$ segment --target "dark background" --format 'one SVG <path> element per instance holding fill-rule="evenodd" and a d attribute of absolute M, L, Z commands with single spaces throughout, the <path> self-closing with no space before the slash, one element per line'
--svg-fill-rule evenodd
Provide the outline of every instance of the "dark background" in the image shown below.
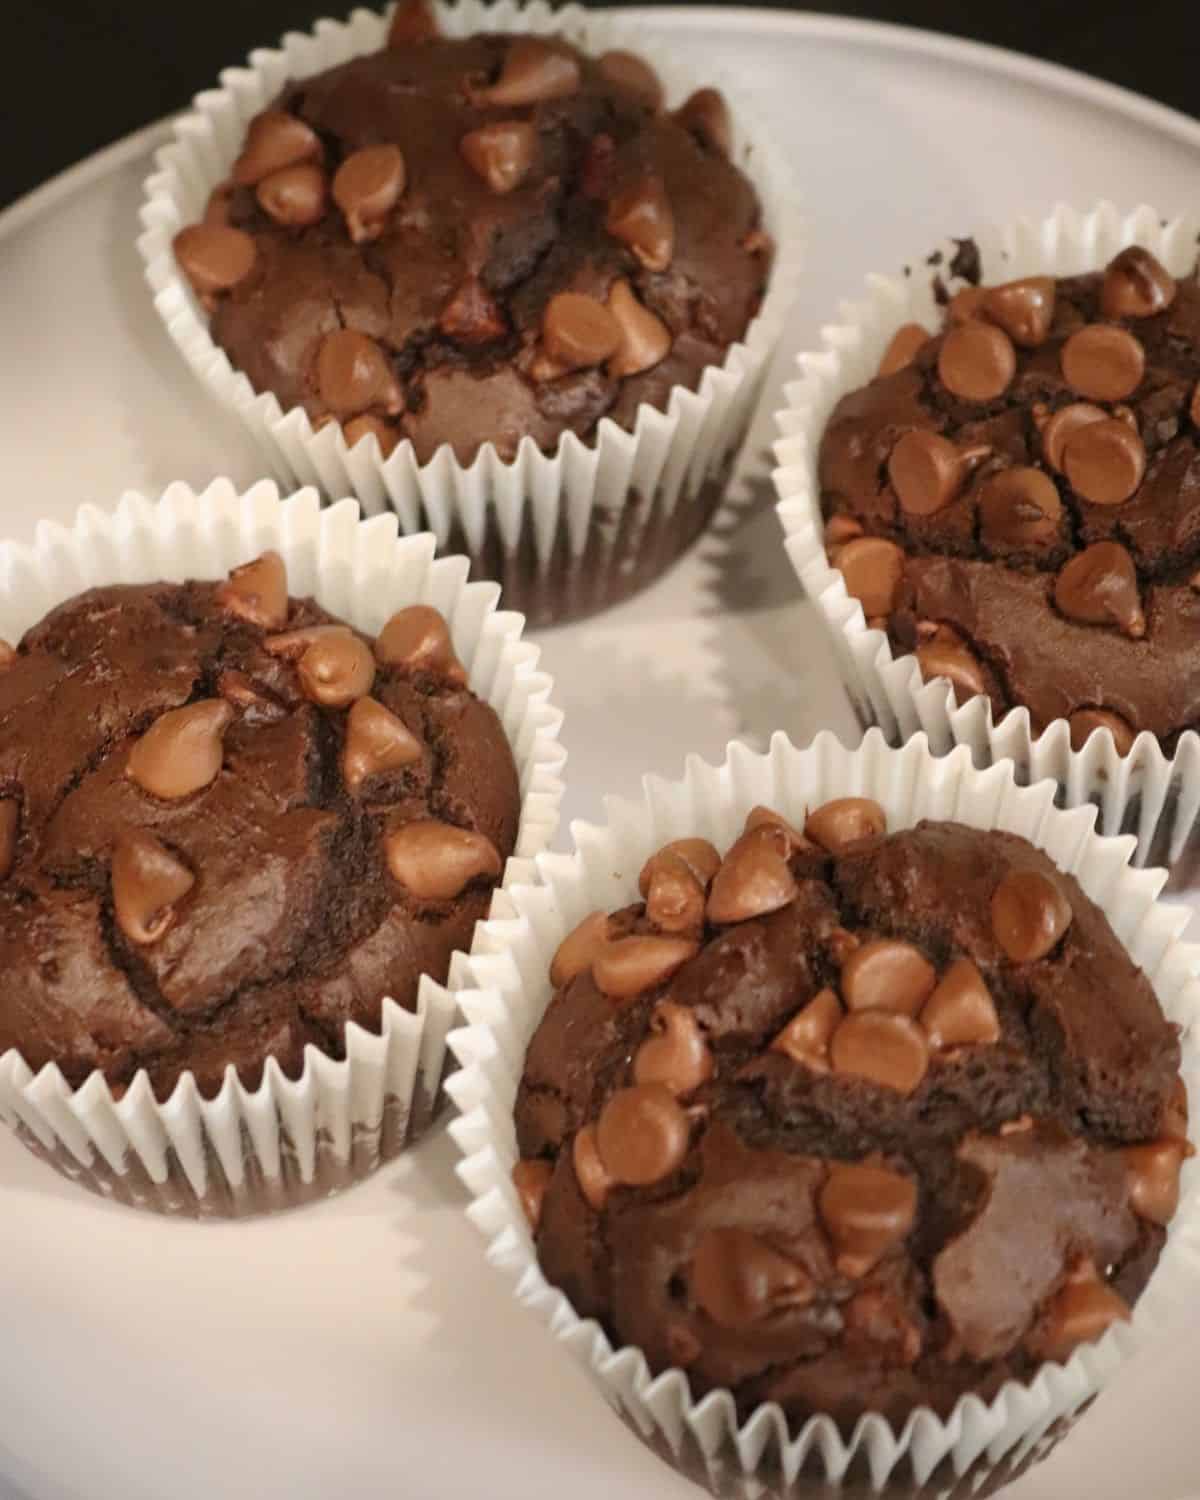
<path fill-rule="evenodd" d="M 349 12 L 354 0 L 137 0 L 103 6 L 82 0 L 0 0 L 8 56 L 0 116 L 5 125 L 0 162 L 0 207 L 96 149 L 161 116 L 182 107 L 226 65 L 242 61 L 253 46 L 273 44 L 286 29 L 307 29 L 318 16 Z M 904 3 L 853 3 L 806 8 L 933 28 L 1006 46 L 1102 76 L 1191 113 L 1200 112 L 1200 20 L 1192 0 L 1138 0 L 1120 5 L 1072 0 L 917 0 Z"/>

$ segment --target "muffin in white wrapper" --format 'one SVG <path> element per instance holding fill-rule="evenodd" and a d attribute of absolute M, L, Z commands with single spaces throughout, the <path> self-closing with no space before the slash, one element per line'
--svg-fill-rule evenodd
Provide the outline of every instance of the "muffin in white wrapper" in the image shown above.
<path fill-rule="evenodd" d="M 1101 831 L 1137 835 L 1136 862 L 1171 865 L 1173 884 L 1188 883 L 1199 842 L 1196 825 L 1200 804 L 1200 734 L 1185 729 L 1170 756 L 1150 732 L 1138 735 L 1128 755 L 1119 755 L 1107 728 L 1093 733 L 1080 752 L 1072 750 L 1068 722 L 1056 719 L 1035 737 L 1026 708 L 1016 706 L 995 723 L 988 698 L 974 696 L 959 706 L 945 678 L 925 682 L 914 655 L 896 653 L 883 630 L 869 628 L 861 604 L 847 593 L 841 573 L 831 565 L 824 540 L 817 466 L 823 431 L 839 399 L 872 380 L 891 338 L 904 324 L 916 322 L 933 332 L 943 315 L 934 295 L 933 274 L 923 264 L 907 277 L 870 276 L 864 302 L 842 305 L 839 323 L 822 329 L 823 351 L 799 355 L 800 378 L 787 387 L 787 406 L 776 419 L 784 435 L 776 444 L 775 482 L 788 553 L 804 588 L 826 624 L 841 675 L 864 722 L 878 724 L 894 744 L 923 729 L 937 754 L 956 744 L 969 745 L 977 765 L 1012 757 L 1023 780 L 1054 779 L 1067 806 L 1091 801 L 1099 808 Z M 1034 275 L 1062 277 L 1101 270 L 1118 251 L 1134 244 L 1150 250 L 1174 276 L 1188 275 L 1196 264 L 1200 218 L 1188 215 L 1168 221 L 1145 205 L 1126 215 L 1106 202 L 1085 214 L 1062 205 L 1042 223 L 1020 221 L 1002 230 L 981 230 L 976 236 L 983 285 Z M 964 284 L 946 276 L 958 243 L 943 244 L 941 276 L 951 293 Z"/>
<path fill-rule="evenodd" d="M 965 746 L 936 758 L 920 733 L 899 750 L 888 747 L 877 728 L 852 752 L 827 733 L 801 751 L 779 734 L 764 755 L 733 744 L 720 767 L 689 758 L 682 781 L 647 778 L 641 802 L 610 800 L 604 826 L 573 824 L 576 853 L 538 857 L 543 886 L 511 885 L 497 898 L 491 919 L 479 926 L 471 954 L 457 965 L 458 1001 L 468 1024 L 450 1034 L 449 1045 L 462 1066 L 447 1085 L 462 1114 L 450 1127 L 465 1157 L 458 1170 L 472 1197 L 469 1215 L 488 1242 L 487 1259 L 514 1282 L 517 1299 L 543 1319 L 553 1337 L 584 1364 L 611 1404 L 651 1447 L 717 1495 L 744 1496 L 989 1493 L 1044 1456 L 1134 1350 L 1170 1325 L 1173 1310 L 1200 1291 L 1200 1169 L 1185 1164 L 1180 1204 L 1159 1263 L 1128 1324 L 1114 1324 L 1097 1343 L 1079 1346 L 1065 1365 L 1047 1362 L 1027 1385 L 1009 1381 L 991 1402 L 964 1396 L 946 1420 L 920 1408 L 896 1431 L 881 1415 L 864 1415 L 847 1437 L 829 1416 L 815 1416 L 793 1431 L 778 1405 L 761 1405 L 739 1424 L 732 1393 L 718 1389 L 694 1401 L 685 1372 L 677 1368 L 654 1375 L 637 1347 L 613 1348 L 599 1323 L 582 1320 L 543 1275 L 510 1174 L 517 1158 L 513 1110 L 527 1046 L 552 995 L 548 967 L 560 941 L 591 911 L 613 911 L 637 900 L 642 863 L 668 840 L 705 837 L 723 851 L 736 838 L 750 809 L 761 803 L 802 827 L 806 811 L 833 798 L 864 795 L 882 804 L 892 833 L 929 818 L 1021 834 L 1076 878 L 1151 981 L 1167 1017 L 1183 1028 L 1182 1073 L 1193 1101 L 1200 1086 L 1200 1053 L 1193 1032 L 1200 1011 L 1199 950 L 1178 940 L 1188 915 L 1156 900 L 1165 875 L 1128 867 L 1134 841 L 1096 836 L 1094 809 L 1057 810 L 1052 782 L 1019 787 L 1008 763 L 977 771 Z"/>
<path fill-rule="evenodd" d="M 160 150 L 145 189 L 139 246 L 158 313 L 185 359 L 218 401 L 240 414 L 281 483 L 316 485 L 329 498 L 354 493 L 369 514 L 392 507 L 405 533 L 425 528 L 472 560 L 473 574 L 501 581 L 507 602 L 525 612 L 531 624 L 548 623 L 603 608 L 649 583 L 696 537 L 720 499 L 798 285 L 802 236 L 793 177 L 784 155 L 770 143 L 742 92 L 717 76 L 696 77 L 663 50 L 645 49 L 640 29 L 571 5 L 464 2 L 433 6 L 441 33 L 454 39 L 482 32 L 559 34 L 593 57 L 613 48 L 643 54 L 660 75 L 669 105 L 681 104 L 697 87 L 719 85 L 729 101 L 734 137 L 731 159 L 745 170 L 762 204 L 762 223 L 776 247 L 768 288 L 757 316 L 718 366 L 707 367 L 696 391 L 675 387 L 664 412 L 643 402 L 631 431 L 604 417 L 588 441 L 566 432 L 549 454 L 526 435 L 510 462 L 488 442 L 466 466 L 444 445 L 423 465 L 407 438 L 384 460 L 374 434 L 348 447 L 340 426 L 333 422 L 316 431 L 302 407 L 284 411 L 275 394 L 257 392 L 211 337 L 206 313 L 177 265 L 171 242 L 181 229 L 202 219 L 211 191 L 227 179 L 251 118 L 269 105 L 289 80 L 313 75 L 384 46 L 389 16 L 357 9 L 346 23 L 322 20 L 310 35 L 288 34 L 277 49 L 257 50 L 246 67 L 225 70 L 219 88 L 198 95 L 193 111 L 176 124 L 174 141 Z"/>
<path fill-rule="evenodd" d="M 379 1035 L 348 1022 L 342 1062 L 307 1046 L 301 1076 L 290 1079 L 269 1056 L 259 1088 L 248 1089 L 229 1065 L 217 1097 L 205 1098 L 188 1071 L 160 1104 L 144 1070 L 115 1093 L 98 1071 L 73 1089 L 53 1062 L 34 1074 L 17 1050 L 0 1053 L 0 1119 L 61 1172 L 111 1199 L 168 1213 L 234 1216 L 297 1204 L 344 1189 L 401 1150 L 429 1124 L 439 1100 L 447 1032 L 455 1018 L 455 1003 L 444 987 L 422 976 L 415 1013 L 384 997 Z M 312 489 L 281 500 L 272 482 L 262 482 L 242 496 L 221 479 L 200 495 L 176 484 L 155 501 L 127 494 L 111 515 L 85 506 L 70 529 L 43 522 L 32 546 L 0 544 L 0 636 L 13 641 L 61 602 L 95 585 L 216 578 L 270 548 L 284 556 L 293 597 L 309 596 L 365 633 L 376 633 L 395 610 L 419 602 L 442 612 L 473 691 L 496 711 L 514 753 L 521 793 L 519 835 L 503 878 L 526 880 L 557 829 L 564 752 L 557 740 L 562 717 L 550 702 L 551 680 L 537 669 L 538 648 L 522 640 L 522 617 L 498 610 L 495 584 L 467 584 L 463 558 L 434 559 L 435 540 L 428 534 L 399 539 L 392 515 L 364 521 L 354 500 L 325 507 Z"/>

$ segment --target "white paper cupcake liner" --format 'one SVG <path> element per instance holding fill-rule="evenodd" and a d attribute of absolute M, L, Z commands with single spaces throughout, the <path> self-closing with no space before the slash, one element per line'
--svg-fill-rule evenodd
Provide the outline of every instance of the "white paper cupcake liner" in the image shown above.
<path fill-rule="evenodd" d="M 843 795 L 866 795 L 883 804 L 892 831 L 931 817 L 1023 834 L 1079 880 L 1152 981 L 1167 1016 L 1183 1026 L 1183 1073 L 1194 1108 L 1200 1106 L 1199 947 L 1178 941 L 1188 914 L 1156 900 L 1165 874 L 1129 868 L 1133 839 L 1104 839 L 1093 833 L 1094 809 L 1056 810 L 1053 783 L 1019 787 L 1009 763 L 977 771 L 965 746 L 937 759 L 921 734 L 896 751 L 873 729 L 853 753 L 827 732 L 802 751 L 778 734 L 764 755 L 734 743 L 719 768 L 691 757 L 681 782 L 647 778 L 641 802 L 608 800 L 606 826 L 573 824 L 576 853 L 538 857 L 541 887 L 514 884 L 498 897 L 490 920 L 480 924 L 470 956 L 458 965 L 459 1003 L 468 1024 L 448 1037 L 462 1068 L 447 1083 L 462 1115 L 450 1128 L 465 1157 L 458 1170 L 472 1196 L 469 1215 L 488 1241 L 487 1259 L 514 1280 L 517 1299 L 540 1316 L 556 1339 L 585 1365 L 612 1404 L 653 1448 L 718 1494 L 740 1496 L 917 1493 L 985 1494 L 1046 1453 L 1135 1348 L 1171 1325 L 1173 1311 L 1200 1294 L 1200 1165 L 1185 1166 L 1181 1204 L 1157 1270 L 1128 1324 L 1077 1350 L 1065 1366 L 1048 1363 L 1029 1384 L 1008 1383 L 992 1402 L 963 1398 L 946 1421 L 922 1408 L 896 1431 L 879 1415 L 864 1415 L 847 1440 L 829 1417 L 816 1416 L 793 1432 L 778 1405 L 763 1405 L 741 1424 L 728 1390 L 694 1400 L 683 1370 L 653 1376 L 638 1348 L 614 1349 L 597 1322 L 580 1320 L 563 1294 L 544 1279 L 510 1176 L 517 1154 L 512 1111 L 527 1044 L 551 997 L 547 968 L 559 941 L 588 911 L 617 909 L 637 900 L 637 876 L 646 857 L 668 840 L 697 834 L 728 848 L 752 805 L 764 803 L 801 825 L 806 809 Z"/>
<path fill-rule="evenodd" d="M 453 997 L 426 976 L 421 981 L 415 1014 L 385 998 L 380 1035 L 348 1023 L 344 1062 L 307 1047 L 302 1075 L 293 1081 L 269 1058 L 260 1088 L 245 1088 L 230 1065 L 217 1098 L 205 1100 L 188 1072 L 165 1103 L 158 1103 L 144 1071 L 116 1098 L 99 1072 L 73 1090 L 53 1063 L 34 1073 L 16 1050 L 0 1053 L 0 1118 L 65 1174 L 113 1199 L 165 1212 L 236 1215 L 292 1204 L 340 1190 L 398 1152 L 429 1123 L 439 1097 L 447 1032 L 456 1019 Z M 562 716 L 550 703 L 551 681 L 537 666 L 539 649 L 522 639 L 522 617 L 498 610 L 496 585 L 466 583 L 467 561 L 459 556 L 434 561 L 435 541 L 429 534 L 398 539 L 394 516 L 363 521 L 352 499 L 324 509 L 312 489 L 282 501 L 269 481 L 240 496 L 226 479 L 199 494 L 175 484 L 156 502 L 127 494 L 112 515 L 84 506 L 70 529 L 42 522 L 32 546 L 0 543 L 0 637 L 14 642 L 49 610 L 82 590 L 102 584 L 217 577 L 271 547 L 284 555 L 292 595 L 310 596 L 366 633 L 376 634 L 390 615 L 411 602 L 429 603 L 445 615 L 474 692 L 496 709 L 514 751 L 522 797 L 517 844 L 503 879 L 533 879 L 532 858 L 547 847 L 557 828 L 565 753 L 557 741 Z"/>
<path fill-rule="evenodd" d="M 824 542 L 817 465 L 822 432 L 838 400 L 873 379 L 887 344 L 900 325 L 914 321 L 936 331 L 943 315 L 933 296 L 933 274 L 921 259 L 909 277 L 869 276 L 864 302 L 841 305 L 839 323 L 822 329 L 823 351 L 799 355 L 800 379 L 786 388 L 787 408 L 776 418 L 785 436 L 776 443 L 778 510 L 795 570 L 828 627 L 842 677 L 863 719 L 878 724 L 894 743 L 923 728 L 937 754 L 956 744 L 969 745 L 978 765 L 1008 756 L 1023 779 L 1053 778 L 1068 806 L 1090 801 L 1100 809 L 1102 832 L 1136 834 L 1136 861 L 1172 864 L 1177 882 L 1192 878 L 1183 857 L 1200 852 L 1196 823 L 1200 800 L 1200 735 L 1189 730 L 1180 737 L 1174 756 L 1165 755 L 1154 735 L 1141 733 L 1127 757 L 1118 756 L 1109 732 L 1094 733 L 1080 753 L 1072 750 L 1066 720 L 1055 721 L 1035 739 L 1026 708 L 1013 708 L 996 724 L 987 698 L 976 697 L 959 707 L 945 678 L 924 682 L 914 655 L 895 656 L 885 632 L 868 628 L 860 603 L 846 593 L 842 575 L 830 564 Z M 1190 272 L 1196 261 L 1200 218 L 1190 215 L 1168 221 L 1146 205 L 1124 216 L 1108 202 L 1084 214 L 1062 204 L 1041 224 L 1022 220 L 1001 230 L 983 228 L 976 236 L 985 284 L 1039 273 L 1062 277 L 1102 268 L 1119 250 L 1133 243 L 1148 248 L 1178 277 Z M 948 240 L 938 272 L 951 285 L 946 271 L 957 246 Z"/>
<path fill-rule="evenodd" d="M 274 394 L 258 394 L 210 337 L 207 316 L 176 264 L 171 244 L 178 230 L 202 217 L 211 190 L 227 178 L 250 118 L 274 100 L 289 79 L 312 75 L 383 46 L 388 17 L 359 9 L 345 23 L 321 20 L 310 35 L 286 35 L 278 49 L 255 51 L 246 67 L 225 70 L 219 88 L 198 95 L 193 112 L 176 123 L 174 142 L 160 150 L 145 189 L 139 245 L 157 310 L 184 357 L 214 396 L 241 416 L 282 484 L 314 484 L 328 496 L 356 495 L 368 513 L 394 508 L 404 533 L 426 529 L 470 556 L 478 572 L 503 582 L 507 601 L 538 623 L 604 606 L 650 581 L 693 538 L 717 503 L 726 473 L 750 421 L 764 372 L 794 297 L 799 275 L 802 234 L 792 173 L 738 88 L 715 76 L 698 79 L 669 56 L 649 54 L 673 105 L 703 84 L 720 84 L 730 101 L 735 137 L 732 157 L 754 181 L 777 250 L 770 285 L 759 314 L 720 364 L 706 370 L 697 391 L 675 388 L 665 413 L 643 403 L 631 433 L 606 417 L 588 442 L 567 432 L 550 455 L 526 437 L 509 463 L 488 443 L 468 467 L 444 447 L 422 466 L 407 440 L 384 462 L 374 436 L 349 449 L 337 423 L 315 433 L 303 409 L 283 410 Z M 644 51 L 640 30 L 574 6 L 462 0 L 456 6 L 436 5 L 440 28 L 447 36 L 467 36 L 480 31 L 559 33 L 593 55 L 614 47 Z"/>

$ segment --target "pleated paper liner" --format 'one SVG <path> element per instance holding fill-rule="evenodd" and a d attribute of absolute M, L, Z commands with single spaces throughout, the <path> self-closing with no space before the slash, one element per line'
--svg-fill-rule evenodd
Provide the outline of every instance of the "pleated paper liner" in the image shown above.
<path fill-rule="evenodd" d="M 1176 885 L 1194 881 L 1200 840 L 1196 825 L 1200 802 L 1200 734 L 1186 730 L 1169 757 L 1152 734 L 1140 734 L 1128 756 L 1118 756 L 1108 730 L 1093 734 L 1082 751 L 1072 751 L 1066 720 L 1055 721 L 1036 739 L 1025 708 L 1016 708 L 994 723 L 989 701 L 980 696 L 959 707 L 945 678 L 924 682 L 914 655 L 895 656 L 885 632 L 868 628 L 860 603 L 847 594 L 841 574 L 830 564 L 824 542 L 817 463 L 823 429 L 840 397 L 873 379 L 887 343 L 902 324 L 915 321 L 935 330 L 942 320 L 929 273 L 903 277 L 869 276 L 864 302 L 842 305 L 839 322 L 822 330 L 823 350 L 799 355 L 800 378 L 786 390 L 787 406 L 777 419 L 784 436 L 776 445 L 778 508 L 789 554 L 801 582 L 825 622 L 841 675 L 864 722 L 878 724 L 894 744 L 923 729 L 938 754 L 959 743 L 969 747 L 978 765 L 1011 757 L 1022 780 L 1054 779 L 1065 805 L 1095 804 L 1104 834 L 1133 833 L 1137 841 L 1136 862 L 1168 864 Z M 1196 262 L 1200 218 L 1191 215 L 1168 221 L 1145 205 L 1124 216 L 1107 202 L 1084 214 L 1064 205 L 1039 224 L 1022 220 L 1002 230 L 982 230 L 977 237 L 984 283 L 1038 274 L 1062 277 L 1102 269 L 1119 250 L 1134 243 L 1151 250 L 1177 277 L 1189 273 Z M 956 246 L 943 245 L 943 264 L 949 264 Z"/>
<path fill-rule="evenodd" d="M 456 1018 L 453 997 L 426 976 L 421 982 L 415 1014 L 384 998 L 380 1034 L 347 1024 L 343 1062 L 307 1047 L 302 1075 L 293 1081 L 269 1058 L 259 1088 L 245 1088 L 231 1066 L 217 1097 L 205 1100 L 188 1072 L 165 1103 L 157 1102 L 144 1071 L 116 1096 L 98 1072 L 74 1090 L 53 1063 L 34 1074 L 16 1050 L 0 1053 L 0 1118 L 61 1172 L 111 1199 L 168 1213 L 236 1216 L 299 1203 L 343 1189 L 404 1148 L 428 1125 L 438 1101 L 446 1058 L 444 1037 Z M 398 539 L 394 515 L 363 521 L 353 500 L 325 508 L 311 489 L 282 501 L 269 481 L 241 495 L 222 479 L 200 495 L 175 484 L 156 502 L 128 494 L 111 516 L 85 506 L 71 528 L 40 524 L 33 546 L 0 543 L 0 636 L 15 641 L 50 609 L 80 591 L 102 584 L 218 577 L 270 547 L 284 555 L 292 595 L 308 595 L 364 632 L 375 634 L 394 611 L 417 601 L 435 606 L 446 618 L 473 692 L 493 706 L 504 726 L 519 771 L 522 802 L 516 848 L 503 879 L 532 879 L 532 858 L 547 847 L 557 827 L 564 753 L 557 740 L 562 717 L 550 703 L 551 680 L 537 668 L 538 649 L 523 640 L 521 616 L 498 610 L 495 584 L 468 584 L 465 558 L 434 559 L 435 539 L 427 534 Z"/>
<path fill-rule="evenodd" d="M 356 495 L 370 514 L 393 508 L 405 533 L 426 529 L 471 559 L 474 575 L 501 580 L 508 605 L 525 611 L 531 625 L 563 620 L 606 607 L 647 585 L 698 536 L 720 499 L 798 285 L 802 232 L 791 168 L 757 121 L 752 100 L 717 76 L 696 77 L 672 57 L 646 47 L 641 29 L 571 5 L 462 2 L 434 6 L 443 35 L 461 38 L 481 31 L 562 35 L 593 56 L 616 47 L 645 54 L 658 72 L 673 106 L 700 86 L 719 84 L 729 99 L 735 135 L 732 156 L 755 184 L 777 255 L 761 312 L 720 364 L 706 369 L 696 392 L 677 386 L 664 412 L 643 403 L 631 432 L 605 417 L 587 442 L 568 432 L 549 455 L 527 437 L 510 463 L 488 443 L 468 466 L 458 463 L 447 446 L 422 466 L 407 439 L 384 461 L 373 435 L 349 449 L 336 423 L 315 432 L 303 409 L 283 410 L 275 396 L 256 392 L 211 338 L 207 316 L 176 265 L 171 244 L 178 230 L 201 219 L 211 190 L 227 178 L 250 118 L 273 101 L 290 78 L 309 76 L 383 46 L 389 16 L 357 9 L 346 23 L 323 20 L 308 35 L 288 34 L 278 48 L 255 51 L 246 66 L 223 72 L 220 87 L 198 95 L 193 112 L 177 122 L 174 141 L 160 150 L 145 189 L 139 245 L 157 310 L 187 362 L 219 402 L 240 414 L 281 484 L 313 484 L 328 496 Z"/>
<path fill-rule="evenodd" d="M 513 1282 L 516 1296 L 589 1371 L 604 1397 L 653 1450 L 718 1495 L 780 1497 L 987 1494 L 1048 1453 L 1136 1347 L 1170 1327 L 1173 1311 L 1200 1294 L 1200 1167 L 1185 1166 L 1181 1204 L 1157 1270 L 1127 1325 L 1115 1325 L 1099 1342 L 1079 1348 L 1064 1366 L 1048 1362 L 1028 1384 L 1007 1383 L 991 1403 L 968 1395 L 944 1421 L 928 1409 L 917 1410 L 898 1431 L 879 1415 L 865 1415 L 846 1438 L 829 1417 L 817 1416 L 792 1431 L 778 1405 L 763 1405 L 739 1424 L 731 1393 L 717 1390 L 695 1401 L 681 1369 L 654 1376 L 637 1348 L 614 1349 L 598 1323 L 580 1319 L 564 1295 L 545 1281 L 509 1174 L 516 1159 L 513 1106 L 526 1046 L 551 997 L 548 966 L 560 939 L 593 909 L 614 910 L 637 900 L 637 874 L 648 855 L 673 838 L 702 835 L 724 849 L 737 837 L 748 809 L 761 802 L 802 825 L 806 810 L 838 796 L 869 796 L 883 805 L 892 831 L 929 817 L 1022 834 L 1078 879 L 1151 980 L 1168 1017 L 1183 1025 L 1183 1072 L 1191 1100 L 1200 1100 L 1200 1052 L 1193 1031 L 1200 1012 L 1199 949 L 1178 940 L 1188 914 L 1158 901 L 1164 872 L 1129 868 L 1133 839 L 1105 839 L 1093 833 L 1094 809 L 1056 810 L 1053 782 L 1019 787 L 1009 763 L 977 771 L 966 746 L 935 758 L 921 733 L 896 751 L 876 728 L 854 752 L 826 733 L 803 751 L 778 734 L 764 755 L 733 744 L 719 767 L 691 758 L 679 782 L 647 778 L 640 802 L 607 801 L 605 825 L 573 824 L 576 853 L 541 855 L 536 862 L 543 885 L 512 884 L 498 897 L 490 920 L 480 924 L 470 956 L 457 963 L 454 980 L 466 1026 L 451 1033 L 448 1045 L 462 1066 L 447 1085 L 462 1114 L 450 1127 L 464 1155 L 459 1172 L 472 1197 L 468 1213 L 487 1241 L 487 1259 Z"/>

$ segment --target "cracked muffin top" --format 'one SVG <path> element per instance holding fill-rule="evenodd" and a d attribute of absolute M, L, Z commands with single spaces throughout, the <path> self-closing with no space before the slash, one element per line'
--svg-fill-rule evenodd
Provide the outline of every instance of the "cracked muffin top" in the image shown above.
<path fill-rule="evenodd" d="M 1016 705 L 1028 707 L 1035 732 L 1066 717 L 1076 749 L 1098 728 L 1109 728 L 1121 754 L 1146 730 L 1170 753 L 1183 730 L 1200 727 L 1200 281 L 1196 272 L 1177 282 L 1148 251 L 1135 246 L 1119 253 L 1103 271 L 1064 279 L 1038 276 L 987 288 L 967 282 L 947 303 L 941 331 L 907 325 L 896 334 L 874 381 L 842 399 L 829 420 L 820 449 L 819 476 L 829 555 L 867 615 L 901 651 L 915 651 L 925 678 L 948 677 L 959 700 L 986 693 L 997 717 Z M 953 267 L 978 281 L 978 257 L 968 240 Z"/>
<path fill-rule="evenodd" d="M 1158 1260 L 1189 1151 L 1177 1032 L 1164 1018 L 1152 988 L 1076 881 L 1020 837 L 931 821 L 889 836 L 878 803 L 847 798 L 815 809 L 801 832 L 761 807 L 723 858 L 705 839 L 681 839 L 652 856 L 641 873 L 642 902 L 612 915 L 593 913 L 562 943 L 550 972 L 556 993 L 528 1048 L 515 1114 L 520 1161 L 514 1171 L 544 1274 L 619 1345 L 640 1346 L 654 1372 L 683 1366 L 696 1394 L 729 1387 L 742 1414 L 775 1400 L 795 1422 L 826 1412 L 846 1430 L 867 1410 L 900 1424 L 919 1405 L 945 1414 L 967 1392 L 987 1398 L 1127 1316 Z"/>
<path fill-rule="evenodd" d="M 202 1092 L 215 1095 L 230 1064 L 247 1086 L 257 1086 L 267 1057 L 298 1077 L 306 1044 L 341 1058 L 348 1021 L 378 1032 L 385 995 L 413 1010 L 422 972 L 444 980 L 452 951 L 467 946 L 516 839 L 520 794 L 512 753 L 496 714 L 470 692 L 442 616 L 422 605 L 399 611 L 372 642 L 307 600 L 289 599 L 283 559 L 270 552 L 219 582 L 100 587 L 65 602 L 4 653 L 0 681 L 0 929 L 0 1053 L 15 1047 L 34 1070 L 54 1061 L 74 1087 L 97 1069 L 119 1093 L 142 1067 L 160 1099 L 191 1069 Z"/>
<path fill-rule="evenodd" d="M 445 443 L 464 465 L 489 441 L 509 460 L 525 435 L 549 452 L 567 430 L 587 439 L 604 415 L 630 429 L 643 401 L 664 410 L 673 387 L 696 388 L 706 366 L 718 364 L 758 311 L 769 269 L 770 249 L 754 188 L 729 158 L 731 135 L 727 107 L 717 91 L 703 88 L 671 113 L 650 64 L 624 51 L 591 59 L 558 38 L 498 35 L 442 39 L 423 0 L 400 6 L 386 48 L 294 84 L 252 122 L 229 183 L 214 194 L 204 221 L 176 236 L 177 261 L 211 311 L 211 334 L 259 392 L 274 392 L 284 409 L 302 406 L 316 425 L 338 420 L 351 444 L 374 432 L 385 456 L 406 438 L 423 464 Z"/>

